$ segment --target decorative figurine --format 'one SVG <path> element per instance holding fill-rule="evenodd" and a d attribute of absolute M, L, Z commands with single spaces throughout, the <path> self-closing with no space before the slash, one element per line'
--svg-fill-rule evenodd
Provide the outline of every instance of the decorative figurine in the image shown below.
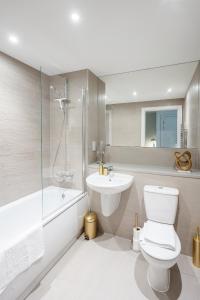
<path fill-rule="evenodd" d="M 190 171 L 192 167 L 192 163 L 191 154 L 189 151 L 186 151 L 182 153 L 178 152 L 175 152 L 176 162 L 175 160 L 176 168 L 177 170 L 184 171 Z"/>

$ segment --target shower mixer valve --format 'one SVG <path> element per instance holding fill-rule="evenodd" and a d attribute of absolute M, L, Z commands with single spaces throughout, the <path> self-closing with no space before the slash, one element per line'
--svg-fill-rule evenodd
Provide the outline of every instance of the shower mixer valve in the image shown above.
<path fill-rule="evenodd" d="M 56 180 L 61 183 L 64 182 L 72 182 L 73 180 L 74 174 L 72 172 L 68 171 L 60 171 L 56 173 Z"/>

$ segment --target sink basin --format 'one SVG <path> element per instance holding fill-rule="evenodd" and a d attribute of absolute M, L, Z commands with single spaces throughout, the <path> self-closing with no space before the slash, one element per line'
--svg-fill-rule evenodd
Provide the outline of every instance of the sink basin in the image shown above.
<path fill-rule="evenodd" d="M 97 192 L 105 194 L 115 194 L 123 192 L 131 186 L 133 182 L 133 176 L 119 173 L 111 173 L 110 175 L 106 176 L 99 175 L 99 173 L 95 173 L 90 175 L 85 179 L 89 188 Z"/>
<path fill-rule="evenodd" d="M 128 189 L 133 184 L 134 178 L 133 176 L 125 174 L 111 172 L 108 176 L 99 175 L 99 173 L 95 173 L 88 176 L 86 179 L 87 186 L 92 190 L 101 194 L 101 204 L 102 212 L 104 216 L 110 216 L 118 207 L 120 202 L 121 196 L 121 192 L 122 192 Z"/>

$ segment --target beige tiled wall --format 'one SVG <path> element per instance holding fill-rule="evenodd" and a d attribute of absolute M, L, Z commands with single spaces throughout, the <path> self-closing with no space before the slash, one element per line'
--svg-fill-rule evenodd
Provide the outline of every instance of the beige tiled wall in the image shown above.
<path fill-rule="evenodd" d="M 50 116 L 51 148 L 51 162 L 50 164 L 51 184 L 64 187 L 69 187 L 78 189 L 82 189 L 82 115 L 82 88 L 85 88 L 87 84 L 87 70 L 83 70 L 70 73 L 62 74 L 58 76 L 50 76 L 51 85 L 57 90 L 57 96 L 54 93 L 52 88 L 51 95 L 51 112 Z M 66 112 L 66 121 L 63 134 L 61 138 L 61 146 L 57 157 L 53 175 L 53 164 L 58 146 L 60 142 L 61 129 L 63 124 L 64 115 L 59 106 L 59 103 L 55 101 L 55 97 L 65 97 L 65 80 L 67 79 L 67 83 L 68 97 L 71 102 L 68 106 Z M 74 175 L 72 183 L 68 182 L 60 183 L 54 179 L 57 171 L 62 171 L 64 170 L 70 171 Z M 65 140 L 66 136 L 66 154 L 64 148 Z M 66 160 L 66 166 L 64 165 Z"/>
<path fill-rule="evenodd" d="M 82 189 L 82 108 L 86 114 L 85 118 L 86 120 L 86 160 L 90 162 L 90 163 L 96 161 L 96 152 L 92 150 L 92 141 L 96 141 L 97 145 L 100 139 L 105 140 L 105 84 L 89 70 L 82 70 L 74 72 L 62 74 L 58 76 L 51 76 L 51 85 L 59 91 L 61 96 L 64 96 L 65 79 L 68 79 L 68 96 L 71 102 L 68 108 L 67 119 L 68 117 L 67 142 L 67 169 L 72 171 L 74 174 L 74 179 L 73 183 L 70 187 Z M 53 90 L 51 92 L 51 112 L 50 116 L 51 146 L 51 159 L 50 170 L 51 178 L 50 182 L 55 185 L 68 186 L 68 183 L 60 184 L 53 179 L 52 167 L 57 147 L 59 143 L 61 126 L 63 121 L 63 114 L 59 107 L 58 103 L 54 101 Z M 63 146 L 64 138 L 63 134 L 61 148 L 56 161 L 55 171 L 58 169 L 63 170 L 64 167 L 65 155 Z M 86 89 L 86 105 L 84 106 L 82 102 L 82 88 Z M 103 125 L 98 126 L 99 122 Z"/>
<path fill-rule="evenodd" d="M 41 143 L 42 159 L 42 180 L 43 188 L 47 187 L 49 185 L 50 165 L 50 88 L 49 90 L 50 84 L 50 77 L 42 73 L 41 75 L 41 79 L 42 105 L 42 139 Z"/>
<path fill-rule="evenodd" d="M 97 153 L 92 151 L 92 141 L 96 141 L 97 145 L 97 149 L 98 148 L 99 142 L 103 141 L 105 145 L 105 87 L 105 83 L 102 81 L 95 75 L 90 71 L 88 69 L 88 106 L 87 117 L 88 121 L 87 128 L 87 132 L 88 136 L 87 140 L 88 144 L 88 162 L 91 163 L 97 160 Z"/>
<path fill-rule="evenodd" d="M 188 133 L 188 147 L 193 147 L 200 148 L 200 99 L 199 95 L 200 73 L 200 63 L 199 63 L 196 70 L 189 87 L 187 93 L 185 101 L 185 129 L 187 129 Z"/>
<path fill-rule="evenodd" d="M 33 192 L 41 189 L 41 93 L 40 72 L 0 52 L 0 143 L 0 204 L 1 206 Z M 43 147 L 44 151 L 44 169 L 49 163 L 49 120 L 48 122 L 49 108 L 48 79 L 47 75 L 42 75 L 43 89 L 43 99 L 44 113 L 43 115 L 44 133 Z"/>
<path fill-rule="evenodd" d="M 97 78 L 92 72 L 88 71 L 88 87 L 87 112 L 87 139 L 88 145 L 87 149 L 88 153 L 88 163 L 90 163 L 96 160 L 96 152 L 92 152 L 92 141 L 98 141 L 98 80 Z"/>
<path fill-rule="evenodd" d="M 106 161 L 109 162 L 127 163 L 143 165 L 152 165 L 170 167 L 174 167 L 175 159 L 174 152 L 178 150 L 176 149 L 158 148 L 124 147 L 119 147 L 115 146 L 117 147 L 107 147 L 106 152 Z M 199 154 L 197 149 L 188 149 L 191 151 L 192 155 L 193 164 L 193 168 L 198 168 L 199 166 Z M 184 151 L 184 149 L 177 149 L 180 151 Z"/>
<path fill-rule="evenodd" d="M 101 80 L 98 77 L 98 125 L 99 123 L 98 130 L 98 140 L 104 142 L 105 145 L 106 141 L 106 133 L 105 126 L 106 122 L 105 117 L 106 119 L 105 110 L 106 109 L 105 102 L 105 83 Z"/>
<path fill-rule="evenodd" d="M 0 130 L 1 134 L 0 143 L 0 205 L 3 205 L 42 188 L 42 183 L 41 176 L 43 176 L 43 186 L 56 183 L 52 175 L 52 165 L 55 155 L 56 148 L 59 142 L 60 126 L 63 119 L 63 115 L 53 97 L 50 98 L 50 84 L 54 85 L 63 92 L 62 96 L 64 96 L 64 86 L 65 79 L 68 79 L 69 87 L 69 98 L 72 102 L 69 106 L 67 138 L 68 166 L 71 171 L 75 174 L 73 185 L 74 188 L 82 188 L 82 87 L 87 90 L 86 116 L 87 120 L 87 154 L 90 162 L 96 160 L 96 153 L 91 150 L 91 144 L 94 139 L 98 144 L 98 139 L 103 137 L 105 131 L 103 126 L 98 127 L 99 118 L 101 118 L 101 123 L 105 123 L 104 117 L 105 107 L 105 86 L 103 82 L 88 70 L 83 70 L 50 77 L 0 52 Z M 56 163 L 58 167 L 62 167 L 64 160 L 63 147 Z M 42 122 L 41 119 L 41 108 L 42 110 Z"/>
<path fill-rule="evenodd" d="M 178 188 L 180 192 L 178 209 L 175 228 L 180 238 L 182 247 L 182 253 L 189 255 L 192 255 L 192 238 L 196 228 L 200 223 L 199 213 L 200 211 L 200 200 L 199 202 L 200 188 L 199 179 L 186 178 L 180 177 L 165 176 L 146 174 L 125 172 L 134 176 L 134 183 L 131 189 L 122 193 L 120 204 L 119 208 L 109 217 L 104 217 L 101 212 L 100 199 L 100 195 L 94 192 L 88 191 L 92 209 L 97 212 L 98 216 L 100 230 L 118 235 L 122 237 L 131 239 L 135 213 L 139 213 L 140 223 L 141 227 L 146 218 L 145 213 L 143 197 L 143 188 L 145 184 L 154 185 L 160 185 Z M 93 173 L 95 169 L 89 169 L 89 173 Z"/>

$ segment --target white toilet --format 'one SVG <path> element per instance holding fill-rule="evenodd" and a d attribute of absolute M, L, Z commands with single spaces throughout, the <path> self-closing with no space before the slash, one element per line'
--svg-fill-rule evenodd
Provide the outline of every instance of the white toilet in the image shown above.
<path fill-rule="evenodd" d="M 141 232 L 140 243 L 141 252 L 148 263 L 149 264 L 147 277 L 149 285 L 155 290 L 159 292 L 165 292 L 169 289 L 170 281 L 170 268 L 176 263 L 181 250 L 181 246 L 179 238 L 175 231 L 173 224 L 174 224 L 177 210 L 179 190 L 172 188 L 146 185 L 144 188 L 144 200 L 147 219 L 148 219 Z"/>

